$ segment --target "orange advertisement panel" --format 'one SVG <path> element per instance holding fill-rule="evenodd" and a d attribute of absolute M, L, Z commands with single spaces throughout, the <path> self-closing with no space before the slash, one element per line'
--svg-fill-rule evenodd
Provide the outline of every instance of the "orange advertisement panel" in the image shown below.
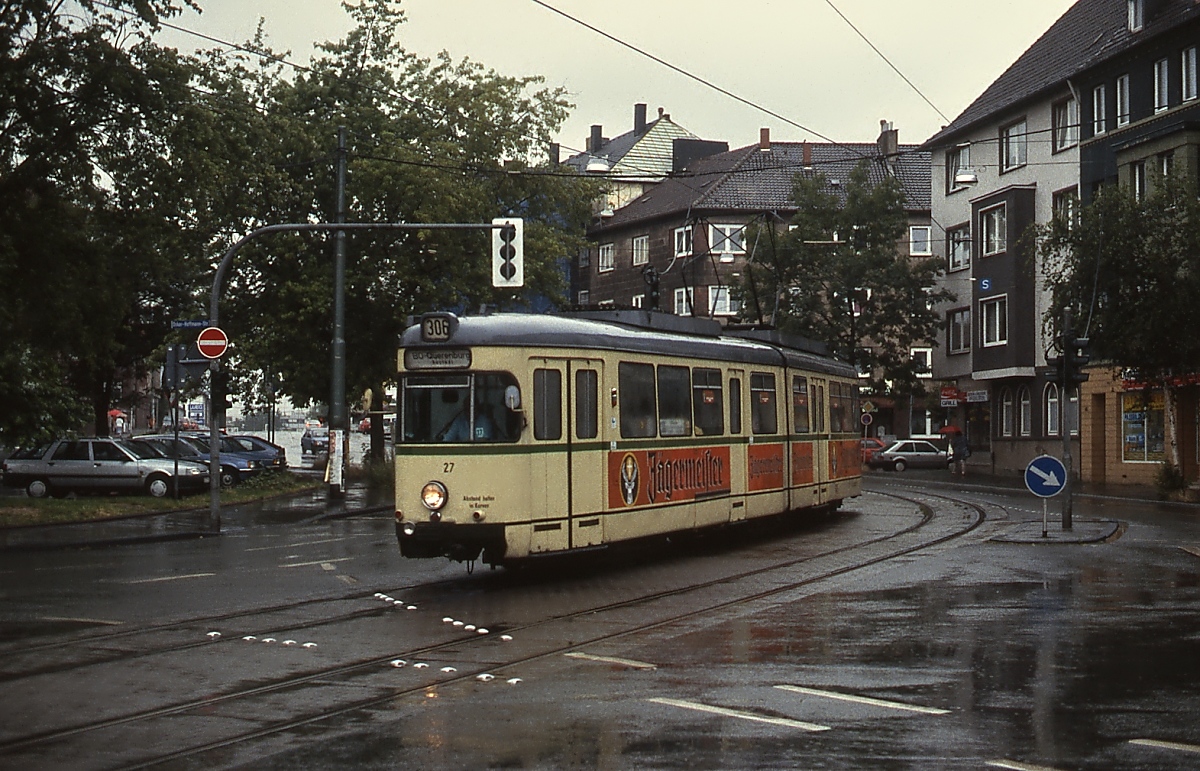
<path fill-rule="evenodd" d="M 861 475 L 862 467 L 861 441 L 856 439 L 831 442 L 829 460 L 829 478 L 833 480 Z"/>
<path fill-rule="evenodd" d="M 785 467 L 784 452 L 784 444 L 761 445 L 757 444 L 748 446 L 747 453 L 747 491 L 754 492 L 783 488 Z"/>
<path fill-rule="evenodd" d="M 792 485 L 810 484 L 814 482 L 814 445 L 810 442 L 792 443 Z"/>
<path fill-rule="evenodd" d="M 730 493 L 730 452 L 728 447 L 703 447 L 665 450 L 610 452 L 608 456 L 609 507 L 616 508 L 685 501 Z"/>

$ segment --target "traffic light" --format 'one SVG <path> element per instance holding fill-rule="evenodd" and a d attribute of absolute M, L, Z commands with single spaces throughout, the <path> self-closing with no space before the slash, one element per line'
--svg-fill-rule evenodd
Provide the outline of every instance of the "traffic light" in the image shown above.
<path fill-rule="evenodd" d="M 210 377 L 210 399 L 214 409 L 223 411 L 228 409 L 233 406 L 228 393 L 229 387 L 229 376 L 227 371 L 223 369 L 219 369 L 211 372 Z"/>
<path fill-rule="evenodd" d="M 492 276 L 493 286 L 499 288 L 517 288 L 523 286 L 523 220 L 519 218 L 500 218 L 492 220 Z"/>
<path fill-rule="evenodd" d="M 648 265 L 642 271 L 644 280 L 647 285 L 648 291 L 648 306 L 650 310 L 658 310 L 660 306 L 660 280 L 657 272 L 653 266 Z"/>
<path fill-rule="evenodd" d="M 1090 376 L 1081 369 L 1088 364 L 1091 358 L 1088 349 L 1091 339 L 1084 337 L 1075 337 L 1072 333 L 1065 336 L 1066 343 L 1063 357 L 1065 361 L 1066 381 L 1070 383 L 1079 383 L 1086 382 Z"/>

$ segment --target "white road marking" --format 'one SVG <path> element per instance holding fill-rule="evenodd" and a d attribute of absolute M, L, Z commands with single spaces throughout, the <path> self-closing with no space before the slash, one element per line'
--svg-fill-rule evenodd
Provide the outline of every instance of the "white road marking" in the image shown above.
<path fill-rule="evenodd" d="M 332 570 L 332 563 L 342 562 L 351 560 L 356 558 L 348 557 L 346 558 L 342 558 L 330 560 L 319 560 L 281 565 L 282 568 L 293 568 L 305 566 L 321 565 L 325 569 Z M 330 565 L 331 567 L 325 568 L 326 565 Z"/>
<path fill-rule="evenodd" d="M 329 543 L 334 543 L 349 540 L 353 537 L 341 537 L 335 538 L 302 542 L 290 542 L 286 544 L 251 548 L 242 550 L 246 552 L 253 552 L 303 547 Z"/>
<path fill-rule="evenodd" d="M 621 665 L 637 669 L 656 670 L 658 665 L 645 662 L 615 657 L 610 657 L 600 656 L 579 652 L 572 652 L 564 654 L 564 656 L 583 660 Z"/>
<path fill-rule="evenodd" d="M 127 581 L 121 582 L 125 584 L 132 585 L 180 580 L 195 578 L 215 576 L 217 574 L 210 572 L 189 574 Z"/>
<path fill-rule="evenodd" d="M 1009 760 L 995 760 L 986 762 L 987 766 L 996 768 L 1007 769 L 1011 771 L 1058 771 L 1057 769 L 1050 767 L 1027 764 Z"/>
<path fill-rule="evenodd" d="M 1194 556 L 1200 557 L 1200 548 L 1194 547 L 1188 547 L 1180 547 L 1182 550 Z"/>
<path fill-rule="evenodd" d="M 337 578 L 345 583 L 350 584 L 356 584 L 360 582 L 357 579 L 351 576 L 343 574 L 338 574 Z"/>
<path fill-rule="evenodd" d="M 681 700 L 664 698 L 649 698 L 649 702 L 741 719 L 814 732 L 831 730 L 829 726 L 815 724 L 784 718 L 768 716 L 737 710 Z"/>
<path fill-rule="evenodd" d="M 1200 746 L 1188 744 L 1149 739 L 1136 739 L 1130 741 L 1131 744 L 1179 751 L 1200 754 Z"/>
<path fill-rule="evenodd" d="M 950 714 L 949 710 L 907 704 L 868 697 L 814 689 L 791 685 L 776 685 L 775 688 L 790 692 L 873 706 L 933 715 L 939 715 Z"/>
<path fill-rule="evenodd" d="M 84 623 L 98 625 L 117 626 L 122 625 L 126 622 L 118 621 L 97 619 L 69 617 L 44 616 L 37 619 L 42 621 L 63 622 Z"/>
<path fill-rule="evenodd" d="M 326 562 L 321 562 L 321 566 L 323 570 L 328 571 L 335 571 L 336 567 L 331 562 L 325 561 Z"/>

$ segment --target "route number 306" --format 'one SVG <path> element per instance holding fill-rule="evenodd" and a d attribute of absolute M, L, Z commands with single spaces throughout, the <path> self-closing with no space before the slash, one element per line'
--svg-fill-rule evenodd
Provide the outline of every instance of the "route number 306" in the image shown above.
<path fill-rule="evenodd" d="M 430 314 L 421 319 L 421 337 L 424 342 L 447 342 L 453 335 L 457 319 L 452 316 L 441 314 Z"/>

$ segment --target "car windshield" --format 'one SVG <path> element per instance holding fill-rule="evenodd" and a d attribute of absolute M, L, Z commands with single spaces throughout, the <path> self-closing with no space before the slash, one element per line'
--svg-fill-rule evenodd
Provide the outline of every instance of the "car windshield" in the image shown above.
<path fill-rule="evenodd" d="M 124 448 L 138 459 L 148 459 L 164 457 L 166 454 L 160 449 L 149 442 L 136 440 L 119 441 L 120 446 Z"/>
<path fill-rule="evenodd" d="M 219 446 L 222 453 L 245 453 L 246 449 L 229 437 L 221 437 Z M 190 439 L 203 453 L 208 453 L 210 445 L 207 438 L 195 437 L 190 437 Z"/>
<path fill-rule="evenodd" d="M 455 442 L 514 442 L 519 439 L 522 416 L 509 410 L 505 403 L 507 389 L 517 387 L 516 379 L 508 373 L 477 373 L 435 376 L 409 376 L 403 381 L 402 390 L 404 428 L 402 441 L 410 443 Z"/>

